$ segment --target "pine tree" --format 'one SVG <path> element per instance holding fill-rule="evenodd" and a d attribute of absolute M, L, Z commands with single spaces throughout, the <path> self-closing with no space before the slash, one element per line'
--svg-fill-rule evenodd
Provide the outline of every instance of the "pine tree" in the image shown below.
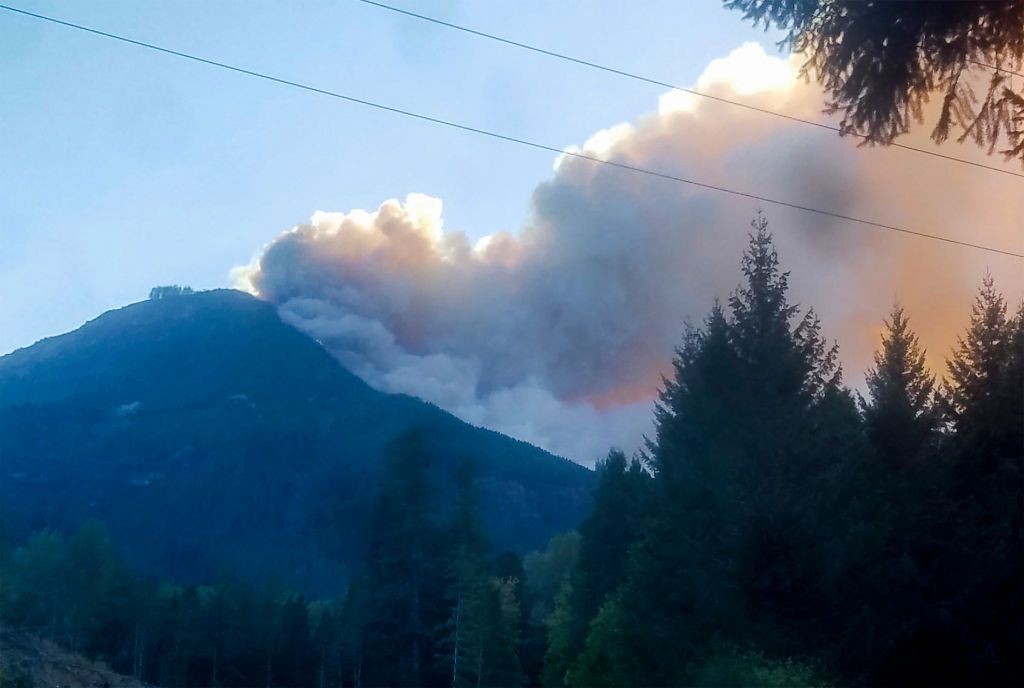
<path fill-rule="evenodd" d="M 999 406 L 1009 421 L 1006 431 L 1004 449 L 1011 454 L 1016 450 L 1024 453 L 1024 422 L 1014 422 L 1024 420 L 1024 300 L 1018 306 L 1015 316 L 1009 323 L 1009 353 L 1002 382 L 999 387 Z"/>
<path fill-rule="evenodd" d="M 524 629 L 523 658 L 524 669 L 531 685 L 562 685 L 563 673 L 557 673 L 557 679 L 551 680 L 547 673 L 547 656 L 559 642 L 560 629 L 566 626 L 562 621 L 568 617 L 568 603 L 565 588 L 579 558 L 580 536 L 576 530 L 552 536 L 545 550 L 531 553 L 523 559 L 524 578 L 522 588 Z M 563 652 L 556 661 L 561 672 L 568 664 L 569 658 Z"/>
<path fill-rule="evenodd" d="M 558 600 L 557 616 L 549 624 L 552 641 L 546 654 L 544 672 L 546 684 L 561 685 L 573 658 L 582 650 L 589 625 L 608 596 L 625 581 L 629 549 L 641 536 L 646 523 L 646 502 L 649 492 L 650 477 L 638 461 L 628 462 L 621 451 L 613 450 L 597 468 L 599 476 L 592 512 L 580 527 L 581 544 L 579 559 Z"/>
<path fill-rule="evenodd" d="M 628 580 L 615 595 L 615 605 L 602 609 L 603 621 L 591 625 L 581 662 L 569 679 L 584 683 L 599 674 L 630 677 L 631 682 L 649 685 L 685 684 L 693 661 L 715 634 L 780 649 L 825 630 L 822 611 L 828 562 L 820 542 L 837 531 L 828 511 L 832 477 L 857 444 L 859 421 L 852 398 L 843 387 L 836 346 L 826 345 L 813 310 L 802 315 L 788 300 L 788 273 L 782 271 L 766 219 L 758 214 L 742 266 L 745 282 L 730 298 L 728 315 L 717 303 L 701 328 L 688 329 L 673 361 L 673 378 L 666 381 L 656 412 L 656 437 L 649 450 L 654 479 L 650 525 L 644 537 L 632 548 Z"/>
<path fill-rule="evenodd" d="M 710 471 L 719 471 L 735 459 L 736 449 L 731 446 L 737 438 L 728 429 L 728 421 L 738 410 L 740 363 L 733 346 L 730 326 L 720 305 L 716 302 L 704 324 L 704 330 L 688 327 L 673 360 L 674 377 L 665 381 L 655 409 L 656 441 L 650 446 L 651 464 L 663 500 L 670 501 L 681 496 L 675 491 L 690 489 L 696 482 L 695 471 L 703 473 L 704 479 L 710 479 Z"/>
<path fill-rule="evenodd" d="M 925 354 L 902 308 L 895 304 L 885 322 L 880 349 L 874 354 L 874 365 L 866 373 L 867 398 L 859 397 L 868 447 L 863 459 L 844 468 L 841 506 L 844 513 L 838 532 L 846 548 L 831 555 L 837 564 L 831 603 L 837 614 L 861 616 L 859 628 L 841 637 L 838 655 L 846 671 L 860 671 L 872 681 L 886 682 L 881 672 L 904 673 L 904 680 L 927 669 L 918 665 L 920 659 L 911 649 L 916 634 L 929 625 L 922 612 L 930 607 L 924 582 L 935 578 L 936 551 L 940 547 L 943 463 L 939 459 L 939 416 L 935 399 L 935 379 L 926 367 Z M 891 649 L 903 645 L 903 657 L 896 657 Z"/>
<path fill-rule="evenodd" d="M 942 573 L 949 582 L 942 591 L 946 599 L 954 598 L 962 630 L 978 644 L 970 653 L 966 647 L 958 654 L 967 665 L 963 674 L 992 685 L 1016 683 L 1024 673 L 1024 659 L 1018 650 L 1024 641 L 1024 529 L 1024 373 L 1024 304 L 1012 318 L 1007 318 L 1005 300 L 996 290 L 991 276 L 986 276 L 975 301 L 968 329 L 948 363 L 949 373 L 945 386 L 944 406 L 955 434 L 949 444 L 953 465 L 948 496 L 952 536 L 948 549 L 957 554 L 946 561 Z"/>
<path fill-rule="evenodd" d="M 718 540 L 712 560 L 721 562 L 709 580 L 721 579 L 722 594 L 713 597 L 733 601 L 727 606 L 715 601 L 701 606 L 720 607 L 716 623 L 736 624 L 744 604 L 757 608 L 761 624 L 746 631 L 761 643 L 780 646 L 788 640 L 778 629 L 796 628 L 820 617 L 822 569 L 826 562 L 818 544 L 827 523 L 810 515 L 819 509 L 827 492 L 827 479 L 843 456 L 838 440 L 852 420 L 840 417 L 845 407 L 837 345 L 828 345 L 821 334 L 820 323 L 812 308 L 803 313 L 788 300 L 789 273 L 782 271 L 765 216 L 759 214 L 752 223 L 754 230 L 741 265 L 746 281 L 730 298 L 729 336 L 738 365 L 729 384 L 732 410 L 723 416 L 723 436 L 730 437 L 735 459 L 711 517 L 726 527 L 708 522 L 703 528 L 717 534 L 705 539 Z"/>
<path fill-rule="evenodd" d="M 731 315 L 729 326 L 730 339 L 739 362 L 738 384 L 731 386 L 745 394 L 739 410 L 745 415 L 745 442 L 748 450 L 757 452 L 766 470 L 786 469 L 781 463 L 783 454 L 792 454 L 793 441 L 807 421 L 806 412 L 830 390 L 840 386 L 841 370 L 837 364 L 838 346 L 827 347 L 821 335 L 819 321 L 812 308 L 799 318 L 799 308 L 787 301 L 789 273 L 780 270 L 778 257 L 766 218 L 760 213 L 752 222 L 754 231 L 742 260 L 742 270 L 747 282 L 729 299 Z"/>
<path fill-rule="evenodd" d="M 434 662 L 434 630 L 440 623 L 442 585 L 438 530 L 431 517 L 433 500 L 427 474 L 429 459 L 418 434 L 408 434 L 397 439 L 390 447 L 371 521 L 367 573 L 370 584 L 366 625 L 362 633 L 363 685 L 426 685 Z"/>
<path fill-rule="evenodd" d="M 344 664 L 342 685 L 349 685 L 360 688 L 364 685 L 363 674 L 366 652 L 365 633 L 369 615 L 371 585 L 365 574 L 355 577 L 349 584 L 342 613 L 341 635 L 340 648 Z"/>
<path fill-rule="evenodd" d="M 449 543 L 447 549 L 445 569 L 445 602 L 449 610 L 445 622 L 439 630 L 438 653 L 439 673 L 445 676 L 446 685 L 456 688 L 476 685 L 481 675 L 480 658 L 473 649 L 482 645 L 481 637 L 485 630 L 481 607 L 487 581 L 485 558 L 488 546 L 481 524 L 471 465 L 467 461 L 459 466 L 456 475 L 457 503 L 449 523 L 445 529 Z"/>
<path fill-rule="evenodd" d="M 521 632 L 521 603 L 519 598 L 520 582 L 518 578 L 496 576 L 486 558 L 489 546 L 480 521 L 480 513 L 472 463 L 464 460 L 457 468 L 455 479 L 457 495 L 455 508 L 446 529 L 445 601 L 448 611 L 436 642 L 444 684 L 457 688 L 461 686 L 499 686 L 513 688 L 524 684 L 525 678 L 520 660 Z M 507 557 L 500 557 L 494 564 L 508 563 Z M 517 560 L 511 568 L 522 569 Z"/>
<path fill-rule="evenodd" d="M 922 458 L 922 454 L 932 447 L 938 425 L 938 416 L 934 404 L 935 379 L 925 366 L 925 353 L 921 348 L 916 335 L 910 328 L 902 307 L 896 305 L 886 323 L 886 331 L 882 337 L 882 348 L 874 355 L 874 367 L 869 370 L 866 379 L 870 400 L 861 399 L 868 435 L 880 458 L 891 465 L 899 465 Z"/>
<path fill-rule="evenodd" d="M 748 505 L 741 496 L 744 455 L 741 433 L 736 431 L 741 409 L 741 364 L 733 345 L 731 327 L 721 307 L 716 303 L 702 329 L 688 328 L 674 360 L 674 379 L 667 381 L 656 410 L 656 440 L 650 448 L 650 461 L 655 477 L 649 530 L 631 551 L 630 579 L 612 605 L 602 609 L 600 625 L 595 618 L 587 639 L 585 653 L 573 674 L 573 681 L 597 680 L 597 674 L 621 676 L 639 672 L 635 680 L 640 684 L 663 685 L 683 682 L 687 663 L 704 635 L 719 623 L 726 629 L 740 606 L 732 576 Z"/>
<path fill-rule="evenodd" d="M 958 438 L 980 448 L 1003 451 L 1015 451 L 1020 449 L 1013 441 L 1016 405 L 1012 401 L 1019 397 L 1011 373 L 1015 353 L 1012 342 L 1015 333 L 1008 319 L 1005 299 L 996 289 L 991 275 L 986 275 L 973 305 L 971 319 L 966 334 L 958 340 L 958 346 L 948 364 L 948 377 L 944 386 L 944 407 Z"/>
<path fill-rule="evenodd" d="M 514 580 L 491 576 L 480 592 L 477 604 L 480 616 L 482 632 L 478 635 L 476 672 L 476 687 L 486 686 L 496 688 L 515 688 L 526 684 L 519 653 L 520 641 L 519 634 L 521 607 L 516 592 L 517 585 Z"/>

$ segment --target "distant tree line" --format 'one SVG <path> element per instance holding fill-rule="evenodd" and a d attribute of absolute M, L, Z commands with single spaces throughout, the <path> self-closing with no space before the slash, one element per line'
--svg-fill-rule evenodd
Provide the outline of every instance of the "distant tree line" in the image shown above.
<path fill-rule="evenodd" d="M 230 580 L 198 586 L 154 580 L 135 573 L 117 556 L 98 523 L 66 538 L 44 530 L 19 547 L 0 546 L 1 618 L 160 686 L 643 686 L 1021 685 L 1024 670 L 1024 304 L 1010 315 L 1005 300 L 986 276 L 943 380 L 935 380 L 903 308 L 892 309 L 862 396 L 843 386 L 837 346 L 825 341 L 813 311 L 801 313 L 788 299 L 788 273 L 782 271 L 765 218 L 758 216 L 742 264 L 745 281 L 724 305 L 715 303 L 701 326 L 687 328 L 656 407 L 656 434 L 634 460 L 614 451 L 601 463 L 593 510 L 577 531 L 555 536 L 543 552 L 493 554 L 481 527 L 472 464 L 464 461 L 445 500 L 434 491 L 429 454 L 416 434 L 401 436 L 390 448 L 373 506 L 365 567 L 339 599 L 310 601 L 280 585 L 255 586 Z"/>
<path fill-rule="evenodd" d="M 149 299 L 154 300 L 177 296 L 181 296 L 193 294 L 194 290 L 190 286 L 174 285 L 165 285 L 161 286 L 156 286 L 151 289 L 149 293 Z"/>
<path fill-rule="evenodd" d="M 438 508 L 428 474 L 430 459 L 417 434 L 399 437 L 391 446 L 373 511 L 367 565 L 342 598 L 312 601 L 278 583 L 257 586 L 231 578 L 207 585 L 184 585 L 139 575 L 117 554 L 102 525 L 91 521 L 69 537 L 48 530 L 35 533 L 20 547 L 0 543 L 0 619 L 90 657 L 105 660 L 117 671 L 159 686 L 400 686 L 412 685 L 507 686 L 527 684 L 519 652 L 525 623 L 520 612 L 524 565 L 515 553 L 493 556 L 481 527 L 471 462 L 464 462 L 457 476 L 457 498 L 446 508 Z M 568 562 L 561 562 L 562 570 L 545 578 L 560 582 Z M 537 645 L 536 666 L 543 654 L 543 639 Z"/>
<path fill-rule="evenodd" d="M 36 533 L 23 546 L 5 552 L 1 566 L 0 613 L 5 622 L 18 626 L 87 656 L 107 661 L 115 671 L 161 686 L 318 686 L 318 672 L 331 672 L 339 636 L 337 628 L 339 606 L 331 601 L 307 602 L 302 595 L 271 583 L 258 588 L 232 579 L 204 586 L 182 585 L 141 576 L 117 556 L 102 526 L 94 521 L 67 538 L 48 530 Z"/>

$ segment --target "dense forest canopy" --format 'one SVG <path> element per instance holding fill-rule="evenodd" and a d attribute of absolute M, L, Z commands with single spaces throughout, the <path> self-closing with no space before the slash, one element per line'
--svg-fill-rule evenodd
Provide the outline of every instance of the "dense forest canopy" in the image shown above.
<path fill-rule="evenodd" d="M 1006 158 L 1024 162 L 1024 91 L 1020 72 L 1024 71 L 1024 2 L 1009 0 L 874 2 L 862 0 L 724 0 L 727 7 L 740 10 L 749 20 L 786 31 L 785 46 L 807 57 L 802 72 L 816 78 L 830 95 L 829 112 L 840 112 L 842 132 L 864 136 L 869 143 L 888 144 L 909 130 L 912 119 L 922 123 L 924 106 L 931 97 L 941 98 L 941 108 L 931 134 L 936 142 L 945 141 L 954 130 L 959 130 L 959 142 L 969 139 L 992 152 L 998 148 Z"/>
<path fill-rule="evenodd" d="M 120 559 L 98 523 L 67 537 L 43 530 L 19 546 L 0 545 L 2 619 L 109 662 L 120 671 L 163 686 L 624 686 L 1020 685 L 1024 673 L 1024 507 L 1024 304 L 1011 311 L 989 276 L 982 281 L 965 331 L 940 380 L 924 366 L 924 351 L 903 308 L 894 305 L 861 395 L 845 387 L 835 345 L 826 341 L 813 310 L 802 310 L 788 300 L 788 283 L 764 216 L 757 216 L 742 263 L 745 280 L 724 304 L 714 303 L 702 325 L 687 328 L 656 407 L 656 432 L 643 455 L 630 459 L 615 450 L 600 465 L 593 509 L 577 531 L 553 537 L 546 549 L 524 557 L 493 551 L 482 528 L 474 462 L 461 460 L 447 508 L 439 510 L 429 474 L 433 459 L 416 432 L 391 443 L 372 507 L 367 558 L 361 574 L 332 599 L 312 601 L 275 583 L 260 587 L 226 579 L 197 586 L 146 578 Z"/>

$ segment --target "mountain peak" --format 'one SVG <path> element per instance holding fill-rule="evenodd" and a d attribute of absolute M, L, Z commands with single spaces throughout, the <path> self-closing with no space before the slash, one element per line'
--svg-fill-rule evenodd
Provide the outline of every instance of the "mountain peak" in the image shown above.
<path fill-rule="evenodd" d="M 280 320 L 273 305 L 238 290 L 222 289 L 141 301 L 103 314 L 71 332 L 44 340 L 0 358 L 0 380 L 3 384 L 0 405 L 52 403 L 59 400 L 80 397 L 123 403 L 143 402 L 160 405 L 178 400 L 196 403 L 217 394 L 274 395 L 302 386 L 306 392 L 329 397 L 376 395 L 366 384 L 337 364 L 333 357 L 314 341 Z"/>
<path fill-rule="evenodd" d="M 575 527 L 589 507 L 593 473 L 533 446 L 463 422 L 440 409 L 415 398 L 378 392 L 347 370 L 317 342 L 281 320 L 273 306 L 241 291 L 217 290 L 152 299 L 107 312 L 79 328 L 0 358 L 0 453 L 4 458 L 0 495 L 0 514 L 15 534 L 43 528 L 72 529 L 91 517 L 102 521 L 131 558 L 144 567 L 171 576 L 200 581 L 226 569 L 256 579 L 275 574 L 313 591 L 337 586 L 358 564 L 365 545 L 368 515 L 385 449 L 394 438 L 413 429 L 420 431 L 433 462 L 431 472 L 442 504 L 451 491 L 455 467 L 468 457 L 475 463 L 485 523 L 496 546 L 524 551 L 543 545 L 553 533 Z"/>

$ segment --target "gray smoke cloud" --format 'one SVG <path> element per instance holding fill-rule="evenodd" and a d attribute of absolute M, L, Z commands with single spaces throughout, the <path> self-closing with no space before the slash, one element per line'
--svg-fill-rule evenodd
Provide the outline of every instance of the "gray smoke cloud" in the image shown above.
<path fill-rule="evenodd" d="M 383 203 L 376 211 L 321 212 L 271 241 L 252 264 L 235 270 L 236 284 L 278 305 L 283 318 L 318 339 L 350 369 L 378 389 L 420 396 L 471 422 L 512 435 L 590 465 L 613 445 L 633 451 L 650 430 L 652 402 L 686 321 L 699 322 L 716 297 L 725 299 L 740 280 L 739 262 L 753 213 L 761 206 L 767 211 L 785 268 L 792 270 L 793 299 L 818 310 L 828 336 L 840 339 L 848 379 L 857 385 L 877 342 L 884 316 L 898 296 L 938 365 L 966 320 L 973 291 L 988 268 L 1011 298 L 1020 295 L 1024 281 L 1014 260 L 781 208 L 631 172 L 564 155 L 555 161 L 553 176 L 533 193 L 531 220 L 517 233 L 497 233 L 473 243 L 463 233 L 444 230 L 441 200 L 417 193 Z M 660 98 L 657 111 L 599 132 L 576 151 L 684 177 L 919 230 L 1020 250 L 1024 244 L 1024 196 L 1018 179 L 889 149 L 860 149 L 828 132 L 672 92 Z M 823 106 L 819 91 L 795 78 L 796 59 L 769 58 L 757 44 L 747 44 L 708 66 L 697 85 L 702 90 L 815 119 Z M 922 136 L 913 144 L 931 146 Z M 957 155 L 976 154 L 966 146 Z"/>

